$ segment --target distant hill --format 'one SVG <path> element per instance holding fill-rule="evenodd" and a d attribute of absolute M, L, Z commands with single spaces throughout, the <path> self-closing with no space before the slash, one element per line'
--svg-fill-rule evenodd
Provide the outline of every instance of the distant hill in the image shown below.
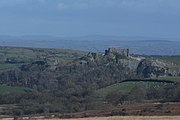
<path fill-rule="evenodd" d="M 73 37 L 69 38 L 72 40 L 113 40 L 128 41 L 143 40 L 143 41 L 146 40 L 169 40 L 165 38 L 152 37 L 138 36 L 115 36 L 101 35 L 89 35 L 87 36 Z M 170 39 L 173 40 L 178 40 L 176 39 Z"/>
<path fill-rule="evenodd" d="M 6 46 L 27 47 L 48 48 L 57 48 L 74 49 L 87 51 L 102 52 L 107 48 L 110 47 L 114 47 L 129 48 L 131 49 L 131 53 L 137 54 L 150 55 L 180 55 L 180 41 L 177 40 L 179 39 L 171 39 L 159 38 L 151 37 L 131 36 L 112 36 L 94 35 L 75 37 L 62 37 L 38 35 L 27 35 L 25 36 L 0 36 L 0 46 Z"/>
<path fill-rule="evenodd" d="M 66 37 L 51 36 L 47 35 L 26 35 L 22 36 L 0 36 L 0 39 L 3 40 L 118 40 L 125 41 L 129 40 L 127 41 L 142 40 L 168 40 L 175 41 L 179 39 L 172 38 L 174 39 L 170 38 L 172 39 L 154 37 L 138 36 L 118 36 L 102 35 L 92 35 L 82 36 Z"/>

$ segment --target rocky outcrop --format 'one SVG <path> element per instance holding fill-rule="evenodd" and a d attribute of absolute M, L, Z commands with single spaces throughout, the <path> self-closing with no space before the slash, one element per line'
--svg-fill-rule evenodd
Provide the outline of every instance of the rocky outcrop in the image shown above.
<path fill-rule="evenodd" d="M 139 64 L 137 68 L 137 74 L 146 78 L 152 77 L 167 76 L 179 76 L 180 74 L 180 68 L 174 64 L 169 63 L 162 61 L 161 61 L 157 59 L 146 59 L 142 60 Z"/>
<path fill-rule="evenodd" d="M 107 65 L 112 64 L 123 65 L 121 66 L 126 67 L 133 71 L 136 71 L 139 64 L 142 59 L 146 59 L 143 57 L 134 57 L 129 54 L 129 49 L 117 48 L 108 48 L 107 51 L 106 49 L 104 54 L 102 54 L 94 53 L 90 52 L 86 55 L 81 58 L 79 62 L 81 64 L 87 64 L 91 62 L 96 62 L 103 63 Z"/>

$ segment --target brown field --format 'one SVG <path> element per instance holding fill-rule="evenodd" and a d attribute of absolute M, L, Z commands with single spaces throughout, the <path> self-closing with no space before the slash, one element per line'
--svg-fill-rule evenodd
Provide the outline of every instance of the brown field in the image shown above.
<path fill-rule="evenodd" d="M 125 117 L 121 116 L 113 116 L 111 117 L 101 117 L 87 118 L 72 119 L 63 119 L 66 120 L 180 120 L 180 116 L 123 116 Z"/>
<path fill-rule="evenodd" d="M 51 119 L 45 119 L 42 117 L 43 118 L 39 117 L 30 119 L 28 117 L 27 119 L 25 118 L 22 120 L 180 120 L 180 116 L 114 116 L 110 117 L 97 117 L 83 118 L 67 119 L 55 119 L 57 118 Z M 4 120 L 13 120 L 13 118 L 3 118 L 5 119 L 1 119 Z"/>
<path fill-rule="evenodd" d="M 172 103 L 142 103 L 138 104 L 122 105 L 114 109 L 99 110 L 93 111 L 87 111 L 76 113 L 68 113 L 64 114 L 54 113 L 48 114 L 46 117 L 42 115 L 44 114 L 34 115 L 24 116 L 18 117 L 18 119 L 16 120 L 180 120 L 180 102 L 176 102 Z M 0 120 L 13 120 L 15 119 L 11 116 L 1 116 L 0 114 Z"/>

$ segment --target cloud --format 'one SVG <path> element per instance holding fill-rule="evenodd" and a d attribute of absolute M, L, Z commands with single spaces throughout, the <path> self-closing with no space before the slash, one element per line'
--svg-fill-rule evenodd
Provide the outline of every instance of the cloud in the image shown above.
<path fill-rule="evenodd" d="M 0 7 L 4 8 L 13 7 L 18 8 L 20 5 L 22 7 L 24 5 L 28 6 L 32 6 L 38 4 L 45 4 L 47 0 L 0 0 Z"/>
<path fill-rule="evenodd" d="M 12 7 L 13 6 L 26 4 L 28 1 L 29 0 L 0 0 L 0 7 Z"/>
<path fill-rule="evenodd" d="M 45 4 L 46 0 L 40 0 L 38 1 L 42 4 Z"/>
<path fill-rule="evenodd" d="M 170 0 L 172 1 L 166 0 L 0 0 L 0 7 L 1 11 L 5 11 L 10 9 L 22 11 L 26 11 L 32 10 L 33 12 L 37 11 L 44 11 L 53 12 L 64 11 L 73 12 L 77 10 L 91 11 L 92 12 L 99 11 L 103 12 L 104 11 L 112 11 L 127 12 L 125 11 L 136 13 L 134 12 L 143 13 L 147 13 L 145 12 L 153 13 L 157 12 L 175 14 L 179 14 L 178 10 L 180 10 L 179 3 L 180 5 L 180 0 Z M 6 9 L 1 9 L 4 8 Z"/>
<path fill-rule="evenodd" d="M 78 2 L 72 4 L 73 9 L 74 8 L 81 9 L 85 9 L 89 8 L 89 4 L 87 3 L 76 3 Z"/>
<path fill-rule="evenodd" d="M 61 2 L 57 3 L 56 7 L 57 7 L 58 10 L 67 10 L 72 9 L 70 10 L 79 9 L 86 9 L 90 6 L 89 5 L 87 2 L 83 2 L 78 0 L 70 3 Z"/>
<path fill-rule="evenodd" d="M 56 6 L 58 10 L 64 10 L 68 8 L 69 6 L 61 2 L 57 3 L 57 6 Z"/>
<path fill-rule="evenodd" d="M 57 4 L 57 8 L 61 10 L 64 9 L 79 9 L 96 8 L 115 8 L 132 9 L 145 9 L 159 7 L 159 5 L 160 5 L 164 4 L 166 0 L 68 0 L 68 3 L 67 0 L 57 0 L 53 3 Z"/>

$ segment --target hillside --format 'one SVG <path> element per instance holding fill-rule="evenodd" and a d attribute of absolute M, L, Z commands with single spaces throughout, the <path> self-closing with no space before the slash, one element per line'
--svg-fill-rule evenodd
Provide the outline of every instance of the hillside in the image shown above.
<path fill-rule="evenodd" d="M 82 51 L 62 49 L 26 48 L 10 47 L 0 47 L 0 105 L 15 105 L 15 108 L 7 107 L 6 110 L 0 110 L 0 114 L 11 115 L 20 115 L 59 113 L 69 113 L 86 111 L 91 110 L 100 110 L 108 108 L 113 108 L 122 105 L 138 103 L 142 103 L 146 101 L 151 102 L 180 102 L 179 94 L 180 92 L 179 77 L 180 69 L 176 62 L 170 61 L 162 61 L 168 56 L 159 56 L 155 57 L 149 56 L 132 55 L 129 53 L 129 49 L 115 48 L 109 48 L 103 53 L 86 52 Z M 178 56 L 174 58 L 178 58 Z M 157 82 L 159 78 L 159 82 Z"/>

